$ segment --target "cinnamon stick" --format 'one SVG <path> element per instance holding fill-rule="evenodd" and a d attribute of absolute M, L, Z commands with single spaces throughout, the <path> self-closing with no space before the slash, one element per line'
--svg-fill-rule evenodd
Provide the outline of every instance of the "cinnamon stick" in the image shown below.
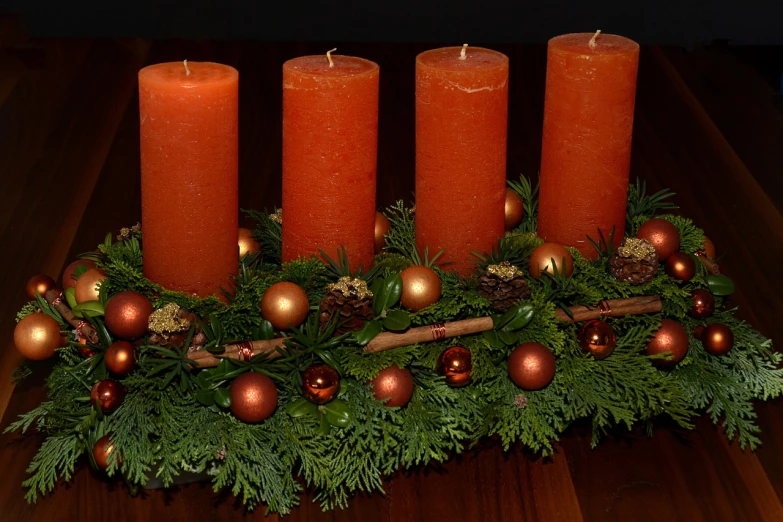
<path fill-rule="evenodd" d="M 706 254 L 702 250 L 694 253 L 699 260 L 707 269 L 711 274 L 716 275 L 720 275 L 721 273 L 719 265 L 715 262 L 708 258 Z"/>
<path fill-rule="evenodd" d="M 629 315 L 635 315 L 660 312 L 662 309 L 662 303 L 659 296 L 641 296 L 631 298 L 606 300 L 602 301 L 595 307 L 577 306 L 570 307 L 573 318 L 569 317 L 565 311 L 559 309 L 555 312 L 555 316 L 558 320 L 566 322 L 580 322 L 603 317 L 619 317 Z"/>
<path fill-rule="evenodd" d="M 284 348 L 283 342 L 288 338 L 279 338 L 271 340 L 263 340 L 251 341 L 233 344 L 226 346 L 225 352 L 216 356 L 205 350 L 200 350 L 189 353 L 188 358 L 198 363 L 198 367 L 205 368 L 217 366 L 221 359 L 226 357 L 235 359 L 246 360 L 255 355 L 263 353 L 268 353 L 270 358 L 278 358 L 280 355 L 276 348 Z"/>
<path fill-rule="evenodd" d="M 419 343 L 472 334 L 492 330 L 494 326 L 491 316 L 476 318 L 412 328 L 403 333 L 384 332 L 379 334 L 364 347 L 364 351 L 370 353 L 378 352 L 397 347 Z"/>
<path fill-rule="evenodd" d="M 69 324 L 76 328 L 80 335 L 86 338 L 89 343 L 97 345 L 100 341 L 96 331 L 90 324 L 76 317 L 66 303 L 62 300 L 62 294 L 58 291 L 52 290 L 48 290 L 44 296 L 48 303 L 52 305 Z"/>

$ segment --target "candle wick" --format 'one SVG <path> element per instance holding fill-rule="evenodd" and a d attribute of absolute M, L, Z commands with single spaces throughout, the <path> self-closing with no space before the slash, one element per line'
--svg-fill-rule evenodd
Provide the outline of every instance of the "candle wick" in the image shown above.
<path fill-rule="evenodd" d="M 186 72 L 186 76 L 188 76 L 190 75 L 190 71 L 187 64 L 187 60 L 186 58 L 183 62 Z"/>
<path fill-rule="evenodd" d="M 326 55 L 329 63 L 329 67 L 334 67 L 334 63 L 331 57 L 331 53 L 337 50 L 337 48 L 334 48 L 329 51 L 327 51 Z"/>
<path fill-rule="evenodd" d="M 591 50 L 595 50 L 596 46 L 596 41 L 597 37 L 601 34 L 601 30 L 597 30 L 596 32 L 590 40 L 588 44 L 588 45 Z"/>
<path fill-rule="evenodd" d="M 465 45 L 464 43 L 460 52 L 459 60 L 465 60 L 466 58 L 466 50 L 468 46 L 468 45 L 466 42 Z"/>

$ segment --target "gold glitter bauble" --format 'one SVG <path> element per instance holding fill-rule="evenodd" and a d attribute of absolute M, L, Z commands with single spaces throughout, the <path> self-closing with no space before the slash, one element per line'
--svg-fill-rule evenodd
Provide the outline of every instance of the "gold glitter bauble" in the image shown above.
<path fill-rule="evenodd" d="M 570 276 L 573 270 L 573 259 L 571 255 L 565 247 L 559 244 L 553 243 L 544 243 L 532 251 L 529 261 L 529 270 L 532 277 L 537 278 L 541 276 L 546 271 L 554 276 L 554 269 L 552 265 L 552 258 L 554 260 L 558 273 L 562 273 L 562 269 L 563 259 L 565 259 L 566 272 L 566 276 Z"/>
<path fill-rule="evenodd" d="M 616 345 L 617 340 L 616 335 L 612 327 L 604 321 L 596 319 L 584 323 L 580 328 L 577 335 L 578 339 L 578 343 L 582 351 L 591 353 L 595 359 L 601 360 L 611 355 Z"/>
<path fill-rule="evenodd" d="M 505 201 L 505 230 L 508 231 L 512 230 L 518 226 L 522 219 L 524 214 L 524 206 L 523 201 L 517 192 L 510 188 L 506 188 Z"/>
<path fill-rule="evenodd" d="M 655 355 L 668 352 L 671 358 L 656 359 L 653 361 L 656 365 L 666 367 L 674 366 L 682 360 L 687 354 L 689 343 L 689 339 L 685 328 L 679 323 L 670 319 L 662 319 L 661 325 L 647 345 L 646 350 L 646 355 Z"/>
<path fill-rule="evenodd" d="M 376 400 L 380 400 L 389 399 L 383 404 L 388 407 L 401 407 L 406 405 L 410 400 L 414 391 L 414 383 L 413 378 L 409 370 L 393 365 L 380 371 L 376 377 L 370 381 L 372 385 L 372 390 Z"/>
<path fill-rule="evenodd" d="M 303 372 L 302 379 L 303 380 L 302 389 L 303 396 L 309 401 L 319 405 L 327 403 L 337 397 L 340 389 L 340 377 L 338 372 L 333 368 L 325 364 L 315 364 L 310 366 Z"/>
<path fill-rule="evenodd" d="M 277 330 L 286 330 L 301 325 L 306 319 L 309 309 L 309 303 L 307 295 L 301 287 L 291 282 L 280 282 L 269 287 L 262 297 L 261 306 L 261 313 L 264 319 L 268 320 Z"/>
<path fill-rule="evenodd" d="M 264 420 L 271 416 L 277 407 L 278 399 L 277 389 L 272 379 L 263 374 L 250 371 L 239 376 L 231 383 L 229 390 L 231 401 L 230 410 L 237 418 L 247 423 L 256 423 Z"/>
<path fill-rule="evenodd" d="M 733 347 L 734 337 L 732 330 L 726 325 L 718 323 L 714 323 L 706 327 L 701 333 L 699 337 L 706 351 L 713 355 L 718 356 L 724 355 Z"/>
<path fill-rule="evenodd" d="M 93 447 L 93 455 L 95 462 L 99 469 L 106 470 L 109 464 L 108 460 L 110 455 L 116 450 L 115 445 L 111 443 L 110 436 L 106 435 L 98 440 Z M 116 457 L 116 462 L 119 467 L 120 461 L 119 457 Z"/>
<path fill-rule="evenodd" d="M 525 390 L 538 390 L 547 386 L 552 380 L 556 372 L 556 360 L 551 351 L 540 343 L 530 342 L 517 346 L 512 352 L 508 360 L 508 372 L 511 379 L 516 385 Z"/>
<path fill-rule="evenodd" d="M 105 308 L 105 323 L 110 332 L 118 337 L 126 339 L 135 339 L 147 333 L 149 317 L 153 312 L 153 307 L 149 299 L 141 293 L 134 291 L 123 291 L 112 296 L 108 301 Z"/>
<path fill-rule="evenodd" d="M 441 297 L 442 285 L 441 281 L 437 274 L 430 268 L 420 265 L 415 265 L 402 270 L 401 275 L 403 284 L 402 288 L 401 301 L 402 306 L 407 309 L 416 312 L 438 301 Z"/>
<path fill-rule="evenodd" d="M 117 341 L 110 345 L 106 351 L 104 357 L 104 361 L 108 370 L 113 373 L 119 375 L 125 375 L 133 371 L 136 365 L 136 354 L 135 347 L 130 343 L 126 341 Z"/>
<path fill-rule="evenodd" d="M 77 303 L 82 303 L 88 301 L 99 301 L 99 287 L 106 277 L 106 275 L 98 269 L 93 268 L 88 270 L 79 277 L 75 284 L 75 296 Z"/>
<path fill-rule="evenodd" d="M 14 343 L 18 351 L 25 357 L 32 360 L 44 360 L 52 357 L 61 343 L 60 325 L 55 319 L 41 312 L 28 315 L 17 324 L 14 330 Z"/>
<path fill-rule="evenodd" d="M 454 346 L 445 350 L 438 359 L 436 370 L 440 375 L 444 376 L 447 384 L 452 387 L 461 387 L 466 385 L 472 380 L 472 356 L 469 350 L 460 346 Z"/>
<path fill-rule="evenodd" d="M 261 251 L 260 243 L 252 237 L 252 231 L 249 229 L 240 227 L 238 230 L 238 236 L 239 256 L 240 258 L 247 254 L 253 254 Z"/>
<path fill-rule="evenodd" d="M 32 300 L 36 299 L 36 292 L 45 298 L 46 291 L 54 289 L 56 284 L 52 278 L 44 274 L 40 274 L 35 276 L 34 276 L 27 282 L 26 289 L 26 294 L 28 298 Z"/>
<path fill-rule="evenodd" d="M 170 334 L 187 331 L 192 323 L 185 318 L 180 313 L 181 307 L 175 303 L 171 302 L 150 314 L 148 321 L 148 330 L 158 334 Z"/>
<path fill-rule="evenodd" d="M 374 250 L 375 254 L 380 254 L 386 243 L 385 235 L 388 234 L 391 229 L 391 224 L 388 218 L 382 212 L 376 212 L 374 234 Z"/>
<path fill-rule="evenodd" d="M 658 260 L 663 261 L 680 249 L 680 236 L 679 231 L 675 225 L 665 219 L 655 218 L 649 220 L 642 225 L 637 232 L 636 237 L 650 241 L 658 254 Z"/>
<path fill-rule="evenodd" d="M 95 263 L 89 260 L 77 259 L 68 265 L 63 272 L 62 281 L 62 288 L 65 290 L 76 285 L 77 280 L 74 278 L 74 274 L 78 266 L 84 266 L 88 269 L 95 268 Z"/>

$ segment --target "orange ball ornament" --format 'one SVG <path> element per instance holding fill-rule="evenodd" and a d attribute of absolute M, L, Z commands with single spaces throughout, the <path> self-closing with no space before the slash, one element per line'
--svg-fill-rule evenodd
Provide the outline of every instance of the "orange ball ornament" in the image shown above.
<path fill-rule="evenodd" d="M 389 399 L 383 404 L 388 407 L 401 407 L 406 405 L 410 400 L 414 391 L 414 383 L 413 378 L 409 370 L 393 365 L 380 371 L 376 377 L 370 381 L 372 385 L 372 390 L 376 400 L 383 401 L 381 400 Z"/>
<path fill-rule="evenodd" d="M 116 451 L 116 446 L 111 442 L 109 434 L 100 438 L 95 444 L 93 448 L 93 455 L 95 463 L 99 469 L 104 470 L 108 469 L 110 455 Z M 115 459 L 118 466 L 119 466 L 121 462 L 118 455 Z"/>
<path fill-rule="evenodd" d="M 74 274 L 78 266 L 84 266 L 88 269 L 95 268 L 95 262 L 88 260 L 78 259 L 69 264 L 65 269 L 62 276 L 62 288 L 65 290 L 71 287 L 75 287 L 77 281 L 74 277 Z"/>
<path fill-rule="evenodd" d="M 93 405 L 99 408 L 104 413 L 110 413 L 116 410 L 122 403 L 125 397 L 127 390 L 122 384 L 114 380 L 108 379 L 104 379 L 95 383 L 91 390 L 90 398 Z"/>
<path fill-rule="evenodd" d="M 697 319 L 703 319 L 711 315 L 714 311 L 715 305 L 714 296 L 708 290 L 702 289 L 696 289 L 691 292 L 692 300 L 692 307 L 688 314 Z"/>
<path fill-rule="evenodd" d="M 264 294 L 261 301 L 261 314 L 267 320 L 278 330 L 286 330 L 301 325 L 305 320 L 309 311 L 309 302 L 306 292 L 298 285 L 291 282 L 282 282 L 271 285 Z"/>
<path fill-rule="evenodd" d="M 671 358 L 665 359 L 656 359 L 653 361 L 656 365 L 666 367 L 671 367 L 683 360 L 687 353 L 689 344 L 689 339 L 685 328 L 679 323 L 670 319 L 663 319 L 658 330 L 656 330 L 653 337 L 648 343 L 646 350 L 647 355 L 656 355 L 669 352 Z"/>
<path fill-rule="evenodd" d="M 107 368 L 111 372 L 118 375 L 126 375 L 132 371 L 136 365 L 136 351 L 134 346 L 130 343 L 126 341 L 118 341 L 109 346 L 104 355 L 104 360 Z"/>
<path fill-rule="evenodd" d="M 612 354 L 617 342 L 616 334 L 611 326 L 604 321 L 596 319 L 587 322 L 582 325 L 578 331 L 578 343 L 582 351 L 591 353 L 595 359 L 601 360 Z"/>
<path fill-rule="evenodd" d="M 734 338 L 732 330 L 725 324 L 715 323 L 708 326 L 704 329 L 699 337 L 706 351 L 713 355 L 718 356 L 725 355 L 733 346 Z"/>
<path fill-rule="evenodd" d="M 391 224 L 388 218 L 382 212 L 376 212 L 374 235 L 374 250 L 375 254 L 380 254 L 386 243 L 385 235 L 389 233 L 391 229 Z"/>
<path fill-rule="evenodd" d="M 539 390 L 550 384 L 556 372 L 556 361 L 554 356 L 548 348 L 539 343 L 529 342 L 517 346 L 510 355 L 508 361 L 508 368 L 509 376 L 516 385 L 525 390 Z"/>
<path fill-rule="evenodd" d="M 470 351 L 464 347 L 454 346 L 445 350 L 441 355 L 438 360 L 436 369 L 439 374 L 445 377 L 446 383 L 452 387 L 461 387 L 467 385 L 472 380 L 472 356 Z"/>
<path fill-rule="evenodd" d="M 524 206 L 522 198 L 517 192 L 510 188 L 506 188 L 505 205 L 505 230 L 508 231 L 512 230 L 518 226 L 522 220 L 524 213 Z"/>
<path fill-rule="evenodd" d="M 123 291 L 112 296 L 108 301 L 105 308 L 105 323 L 110 332 L 118 337 L 126 339 L 135 339 L 147 333 L 149 318 L 153 311 L 153 307 L 149 299 L 141 293 L 134 291 Z"/>
<path fill-rule="evenodd" d="M 253 254 L 261 251 L 260 243 L 252 236 L 252 231 L 249 229 L 240 227 L 238 230 L 238 236 L 239 256 L 240 258 L 248 254 Z"/>
<path fill-rule="evenodd" d="M 658 261 L 664 261 L 680 249 L 680 236 L 679 231 L 675 225 L 665 219 L 655 218 L 649 220 L 642 225 L 637 232 L 636 237 L 650 241 L 658 254 Z"/>
<path fill-rule="evenodd" d="M 40 274 L 35 276 L 34 276 L 27 282 L 26 289 L 26 294 L 28 298 L 32 300 L 36 298 L 36 292 L 44 298 L 46 293 L 49 290 L 55 289 L 56 283 L 52 278 L 44 274 Z"/>
<path fill-rule="evenodd" d="M 53 356 L 60 345 L 62 340 L 59 322 L 47 315 L 39 312 L 28 315 L 17 324 L 14 330 L 14 343 L 18 351 L 25 357 L 32 360 L 44 360 Z"/>
<path fill-rule="evenodd" d="M 303 372 L 302 379 L 303 380 L 302 389 L 303 396 L 309 401 L 319 405 L 327 403 L 337 397 L 340 389 L 340 377 L 338 372 L 333 368 L 325 364 L 316 364 L 310 366 Z"/>
<path fill-rule="evenodd" d="M 696 273 L 696 264 L 691 256 L 683 252 L 675 252 L 666 259 L 665 266 L 665 270 L 668 275 L 673 278 L 682 281 L 688 281 L 694 277 Z"/>
<path fill-rule="evenodd" d="M 99 290 L 100 284 L 105 280 L 106 276 L 103 272 L 95 268 L 91 268 L 81 275 L 75 283 L 75 298 L 78 304 L 88 301 L 95 301 L 99 300 Z"/>
<path fill-rule="evenodd" d="M 541 276 L 545 271 L 553 276 L 555 272 L 552 263 L 553 258 L 558 273 L 562 273 L 563 267 L 563 260 L 565 260 L 566 277 L 571 275 L 573 268 L 573 259 L 571 255 L 565 247 L 559 244 L 553 243 L 544 243 L 532 251 L 529 261 L 529 270 L 532 277 L 537 278 Z"/>
<path fill-rule="evenodd" d="M 231 401 L 230 411 L 240 420 L 247 423 L 258 423 L 270 417 L 276 409 L 278 401 L 278 394 L 277 389 L 272 379 L 265 375 L 251 371 L 240 375 L 231 383 L 229 390 Z"/>
<path fill-rule="evenodd" d="M 442 290 L 442 283 L 435 271 L 428 267 L 421 265 L 415 265 L 407 268 L 401 272 L 402 282 L 402 290 L 400 302 L 403 307 L 414 312 L 418 311 L 436 302 L 440 299 Z"/>

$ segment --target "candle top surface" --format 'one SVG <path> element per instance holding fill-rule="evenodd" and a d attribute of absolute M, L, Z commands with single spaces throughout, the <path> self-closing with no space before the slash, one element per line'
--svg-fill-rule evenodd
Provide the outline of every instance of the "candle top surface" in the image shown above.
<path fill-rule="evenodd" d="M 434 69 L 457 72 L 471 72 L 504 68 L 508 66 L 508 57 L 502 53 L 489 49 L 478 47 L 465 47 L 465 59 L 460 59 L 463 48 L 462 46 L 455 46 L 429 50 L 419 54 L 416 59 L 417 65 Z"/>
<path fill-rule="evenodd" d="M 145 67 L 139 71 L 139 80 L 152 84 L 190 88 L 203 85 L 210 85 L 229 84 L 237 82 L 239 73 L 235 68 L 222 64 L 210 62 L 187 62 L 187 66 L 184 62 L 169 62 L 156 64 Z"/>
<path fill-rule="evenodd" d="M 595 39 L 593 48 L 589 43 L 596 33 L 573 33 L 555 37 L 549 40 L 549 48 L 557 52 L 576 55 L 625 55 L 631 53 L 638 53 L 639 47 L 638 43 L 625 37 L 617 35 L 600 33 Z"/>
<path fill-rule="evenodd" d="M 333 65 L 332 67 L 325 53 L 321 55 L 312 55 L 299 57 L 286 61 L 283 65 L 283 69 L 290 73 L 293 72 L 306 75 L 337 78 L 358 76 L 374 73 L 379 70 L 379 66 L 374 62 L 362 58 L 340 55 L 332 55 L 331 58 Z"/>

